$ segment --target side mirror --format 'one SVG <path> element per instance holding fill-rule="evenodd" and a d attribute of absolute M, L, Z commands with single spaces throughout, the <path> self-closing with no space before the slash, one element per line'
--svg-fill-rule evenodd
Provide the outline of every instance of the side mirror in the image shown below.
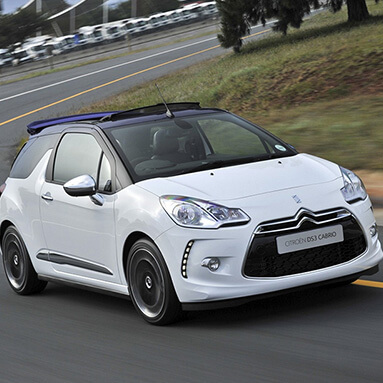
<path fill-rule="evenodd" d="M 96 182 L 91 176 L 87 175 L 82 175 L 72 179 L 65 183 L 63 187 L 66 193 L 71 196 L 75 197 L 88 196 L 93 196 L 96 192 Z"/>

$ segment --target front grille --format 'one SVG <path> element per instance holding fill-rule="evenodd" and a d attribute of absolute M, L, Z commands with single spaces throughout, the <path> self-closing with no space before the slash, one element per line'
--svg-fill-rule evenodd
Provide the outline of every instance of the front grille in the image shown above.
<path fill-rule="evenodd" d="M 332 219 L 323 219 L 323 212 L 317 213 L 312 213 L 305 210 L 303 215 L 301 211 L 295 217 L 280 221 L 274 221 L 261 225 L 262 230 L 257 229 L 247 255 L 244 270 L 244 275 L 248 277 L 277 277 L 302 273 L 320 269 L 340 264 L 351 260 L 357 257 L 366 250 L 366 241 L 360 226 L 347 210 L 326 211 L 327 217 Z M 330 226 L 334 223 L 341 224 L 343 228 L 344 240 L 343 242 L 307 249 L 292 252 L 284 254 L 278 254 L 276 240 L 278 236 L 296 233 L 309 230 L 317 229 L 323 227 Z"/>
<path fill-rule="evenodd" d="M 276 232 L 289 231 L 300 228 L 305 222 L 310 222 L 315 225 L 322 225 L 328 223 L 334 222 L 346 217 L 350 217 L 351 213 L 347 209 L 339 208 L 341 209 L 322 210 L 324 211 L 315 212 L 305 209 L 299 210 L 297 214 L 293 217 L 286 218 L 281 220 L 275 220 L 266 222 L 258 226 L 255 231 L 256 234 L 262 234 Z"/>

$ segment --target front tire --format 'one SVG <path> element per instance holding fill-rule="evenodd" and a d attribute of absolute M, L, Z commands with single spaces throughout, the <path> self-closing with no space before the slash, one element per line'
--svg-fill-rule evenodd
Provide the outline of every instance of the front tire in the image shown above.
<path fill-rule="evenodd" d="M 3 263 L 5 273 L 8 281 L 12 289 L 17 293 L 21 295 L 27 295 L 42 292 L 47 284 L 47 282 L 39 280 L 31 262 L 25 245 L 20 235 L 14 226 L 10 226 L 5 231 L 2 243 Z"/>
<path fill-rule="evenodd" d="M 168 269 L 158 248 L 151 242 L 151 241 L 144 239 L 136 241 L 129 253 L 127 265 L 127 272 L 129 291 L 134 305 L 139 314 L 149 323 L 157 325 L 163 325 L 172 323 L 179 319 L 182 312 L 181 307 L 175 292 Z"/>

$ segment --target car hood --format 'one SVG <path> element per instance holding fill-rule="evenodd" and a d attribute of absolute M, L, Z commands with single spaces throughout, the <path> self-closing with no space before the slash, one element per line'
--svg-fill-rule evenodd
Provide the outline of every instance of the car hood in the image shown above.
<path fill-rule="evenodd" d="M 328 161 L 306 154 L 299 154 L 295 156 L 215 169 L 164 178 L 158 178 L 141 181 L 136 185 L 159 196 L 166 195 L 178 195 L 208 200 L 217 202 L 238 199 L 288 189 L 293 189 L 311 185 L 326 183 L 341 177 L 339 166 Z"/>

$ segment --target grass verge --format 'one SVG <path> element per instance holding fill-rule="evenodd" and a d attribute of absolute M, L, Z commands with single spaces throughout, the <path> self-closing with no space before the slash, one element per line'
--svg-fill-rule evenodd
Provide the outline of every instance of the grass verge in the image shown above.
<path fill-rule="evenodd" d="M 213 106 L 227 109 L 260 124 L 295 146 L 299 151 L 311 153 L 334 161 L 353 169 L 383 170 L 383 132 L 382 128 L 383 110 L 383 6 L 369 0 L 370 19 L 362 23 L 351 25 L 347 23 L 346 9 L 336 14 L 324 12 L 306 21 L 300 30 L 290 30 L 287 37 L 271 34 L 258 41 L 246 43 L 242 53 L 238 55 L 230 54 L 190 67 L 182 71 L 157 79 L 167 101 L 200 101 L 203 106 Z M 81 110 L 85 111 L 126 109 L 160 102 L 152 81 L 144 85 Z"/>

